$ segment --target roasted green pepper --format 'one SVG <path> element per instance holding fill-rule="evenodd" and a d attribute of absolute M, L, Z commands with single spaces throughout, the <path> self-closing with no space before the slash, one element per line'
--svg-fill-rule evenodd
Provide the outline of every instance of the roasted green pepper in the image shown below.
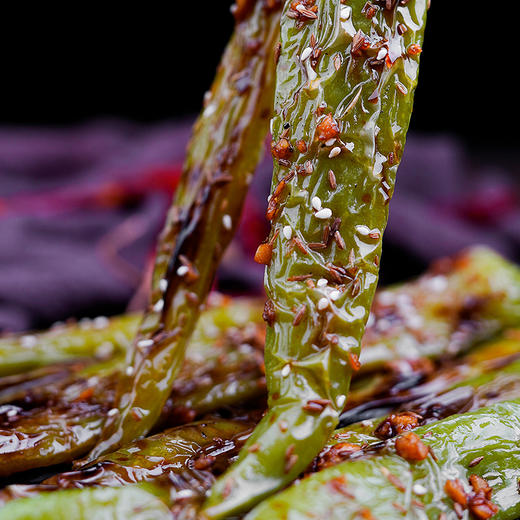
<path fill-rule="evenodd" d="M 265 357 L 270 409 L 249 440 L 235 465 L 215 485 L 204 512 L 210 518 L 221 518 L 245 511 L 298 476 L 322 447 L 335 427 L 346 400 L 352 371 L 359 369 L 359 349 L 378 278 L 382 236 L 387 221 L 388 207 L 412 109 L 425 22 L 427 1 L 387 2 L 368 11 L 365 0 L 342 3 L 337 0 L 286 0 L 281 23 L 281 43 L 275 97 L 275 115 L 272 123 L 274 167 L 272 189 L 266 217 L 273 222 L 270 240 L 258 248 L 256 260 L 267 264 L 265 285 L 269 299 L 263 312 L 268 326 Z"/>
<path fill-rule="evenodd" d="M 133 354 L 126 374 L 119 384 L 117 398 L 118 413 L 108 418 L 104 428 L 102 439 L 89 456 L 91 460 L 147 433 L 157 421 L 183 360 L 186 347 L 199 315 L 200 307 L 209 292 L 219 260 L 233 236 L 253 173 L 262 150 L 272 104 L 274 71 L 272 53 L 279 29 L 279 12 L 275 2 L 241 2 L 235 12 L 237 20 L 235 32 L 224 54 L 213 86 L 206 99 L 206 106 L 195 125 L 182 176 L 158 246 L 153 277 L 150 306 L 143 319 L 134 344 Z"/>
<path fill-rule="evenodd" d="M 467 519 L 471 513 L 480 519 L 515 520 L 520 514 L 520 497 L 518 490 L 520 447 L 518 441 L 520 433 L 520 399 L 505 401 L 477 411 L 451 417 L 400 435 L 395 439 L 389 441 L 376 453 L 347 461 L 314 474 L 293 485 L 285 491 L 265 501 L 247 515 L 247 519 L 296 519 L 322 518 L 348 520 L 357 518 L 376 519 L 428 518 Z"/>

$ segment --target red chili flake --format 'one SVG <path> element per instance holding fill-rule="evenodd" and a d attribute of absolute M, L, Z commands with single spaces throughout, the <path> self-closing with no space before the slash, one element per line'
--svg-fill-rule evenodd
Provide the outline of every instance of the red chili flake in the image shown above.
<path fill-rule="evenodd" d="M 222 496 L 223 498 L 227 498 L 231 493 L 232 489 L 234 485 L 234 481 L 232 478 L 228 478 L 225 483 L 224 486 L 224 488 L 222 492 Z"/>
<path fill-rule="evenodd" d="M 306 306 L 304 303 L 298 310 L 293 320 L 293 326 L 296 326 L 300 324 L 306 312 Z"/>
<path fill-rule="evenodd" d="M 266 323 L 271 327 L 274 323 L 276 315 L 275 312 L 274 303 L 270 299 L 265 302 L 263 313 L 262 317 Z"/>
<path fill-rule="evenodd" d="M 348 360 L 351 367 L 354 371 L 358 371 L 360 369 L 361 365 L 358 355 L 354 353 L 350 352 L 348 354 Z"/>
<path fill-rule="evenodd" d="M 376 239 L 376 240 L 381 238 L 381 234 L 377 231 L 372 231 L 368 233 L 368 237 L 372 239 Z"/>
<path fill-rule="evenodd" d="M 422 49 L 420 45 L 416 44 L 411 44 L 407 51 L 407 54 L 410 56 L 419 55 L 422 51 Z"/>
<path fill-rule="evenodd" d="M 474 467 L 480 463 L 484 458 L 484 456 L 480 456 L 473 459 L 468 465 L 470 468 Z"/>
<path fill-rule="evenodd" d="M 278 424 L 280 431 L 283 433 L 287 432 L 288 428 L 288 424 L 287 421 L 283 420 L 280 420 Z"/>
<path fill-rule="evenodd" d="M 488 499 L 480 495 L 476 495 L 469 498 L 469 509 L 476 518 L 480 520 L 486 520 L 496 515 L 499 511 L 499 507 Z"/>
<path fill-rule="evenodd" d="M 269 265 L 271 261 L 272 257 L 273 249 L 272 245 L 268 243 L 264 243 L 259 245 L 255 253 L 254 258 L 254 262 L 265 265 Z"/>
<path fill-rule="evenodd" d="M 316 131 L 317 136 L 319 140 L 324 142 L 329 140 L 335 138 L 339 137 L 340 133 L 339 125 L 332 115 L 331 113 L 328 113 L 317 126 Z"/>
<path fill-rule="evenodd" d="M 381 471 L 383 474 L 392 485 L 397 489 L 402 492 L 406 492 L 406 488 L 404 485 L 397 476 L 391 473 L 387 468 L 383 467 L 381 467 Z"/>
<path fill-rule="evenodd" d="M 412 432 L 408 432 L 399 436 L 396 440 L 395 445 L 397 454 L 408 461 L 420 461 L 426 459 L 429 453 L 428 447 L 423 443 L 419 436 Z"/>
<path fill-rule="evenodd" d="M 402 95 L 406 95 L 408 92 L 408 91 L 404 85 L 400 82 L 398 80 L 396 83 L 396 88 Z"/>
<path fill-rule="evenodd" d="M 317 469 L 320 470 L 336 465 L 350 458 L 355 453 L 359 452 L 362 448 L 358 445 L 346 442 L 341 442 L 334 445 L 320 454 L 316 463 Z"/>
<path fill-rule="evenodd" d="M 408 29 L 408 28 L 404 23 L 403 25 L 402 23 L 397 26 L 397 30 L 399 35 L 403 35 Z"/>
<path fill-rule="evenodd" d="M 365 520 L 375 520 L 375 519 L 370 510 L 366 508 L 364 508 L 355 513 L 355 516 L 358 516 Z"/>
<path fill-rule="evenodd" d="M 412 412 L 404 412 L 397 414 L 392 414 L 379 424 L 374 433 L 375 436 L 382 439 L 388 439 L 394 437 L 399 434 L 409 431 L 419 426 L 421 417 L 419 415 Z"/>
<path fill-rule="evenodd" d="M 215 463 L 216 459 L 214 456 L 210 455 L 201 455 L 194 461 L 193 465 L 194 469 L 201 470 L 205 470 L 209 468 Z"/>
<path fill-rule="evenodd" d="M 465 508 L 467 507 L 467 502 L 468 498 L 462 483 L 460 479 L 456 479 L 452 480 L 447 480 L 444 487 L 444 490 L 449 497 L 457 504 Z"/>
<path fill-rule="evenodd" d="M 475 493 L 479 494 L 483 494 L 487 499 L 490 499 L 492 494 L 492 488 L 485 479 L 475 474 L 469 476 L 469 481 Z"/>
<path fill-rule="evenodd" d="M 247 451 L 251 453 L 254 453 L 259 451 L 261 446 L 260 445 L 259 443 L 255 443 L 253 444 L 247 448 Z"/>
<path fill-rule="evenodd" d="M 387 159 L 389 165 L 394 165 L 396 162 L 396 157 L 394 152 L 390 152 Z"/>
<path fill-rule="evenodd" d="M 85 389 L 84 389 L 75 400 L 76 401 L 85 401 L 91 398 L 94 394 L 94 387 L 89 387 Z"/>
<path fill-rule="evenodd" d="M 296 144 L 296 146 L 301 153 L 306 153 L 307 151 L 307 144 L 302 140 L 298 140 Z"/>
<path fill-rule="evenodd" d="M 362 12 L 368 19 L 372 19 L 375 15 L 377 12 L 378 8 L 368 1 L 363 8 Z"/>
<path fill-rule="evenodd" d="M 273 156 L 277 159 L 290 159 L 293 152 L 293 148 L 289 141 L 285 137 L 281 137 L 277 143 L 271 142 L 271 152 Z"/>

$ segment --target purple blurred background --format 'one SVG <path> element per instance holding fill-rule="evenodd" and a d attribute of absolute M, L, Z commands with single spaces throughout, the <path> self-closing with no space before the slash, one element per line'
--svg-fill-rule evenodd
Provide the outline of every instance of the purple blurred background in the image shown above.
<path fill-rule="evenodd" d="M 0 39 L 3 51 L 1 91 L 3 104 L 0 114 L 0 331 L 43 328 L 60 319 L 116 313 L 143 305 L 155 241 L 180 172 L 191 123 L 210 84 L 233 25 L 227 2 L 195 11 L 193 2 L 177 2 L 173 18 L 167 6 L 125 6 L 124 15 L 116 4 L 91 5 L 79 15 L 77 7 L 30 6 L 13 3 L 4 6 Z M 382 283 L 391 283 L 419 274 L 431 259 L 477 243 L 488 244 L 514 260 L 520 261 L 520 177 L 517 159 L 518 109 L 509 86 L 513 51 L 517 47 L 515 31 L 502 31 L 505 10 L 432 0 L 411 131 L 400 172 L 384 248 Z M 263 216 L 272 164 L 268 155 L 258 170 L 237 240 L 230 246 L 215 286 L 231 293 L 261 291 L 263 269 L 251 261 L 256 246 L 268 230 Z"/>
<path fill-rule="evenodd" d="M 179 175 L 190 126 L 188 121 L 147 125 L 116 122 L 101 122 L 60 130 L 0 130 L 0 330 L 11 330 L 44 327 L 57 320 L 122 312 L 136 293 L 132 306 L 137 308 L 144 303 L 145 290 L 138 290 L 152 258 L 155 241 Z M 511 258 L 518 260 L 520 251 L 520 188 L 516 171 L 476 162 L 455 138 L 411 135 L 399 173 L 396 194 L 392 203 L 390 221 L 385 240 L 382 280 L 386 284 L 418 274 L 431 259 L 454 252 L 476 243 L 487 244 Z M 246 207 L 241 229 L 225 258 L 217 283 L 218 287 L 229 292 L 261 292 L 263 268 L 251 262 L 255 247 L 265 237 L 267 230 L 264 214 L 271 173 L 271 158 L 267 155 L 258 170 Z"/>

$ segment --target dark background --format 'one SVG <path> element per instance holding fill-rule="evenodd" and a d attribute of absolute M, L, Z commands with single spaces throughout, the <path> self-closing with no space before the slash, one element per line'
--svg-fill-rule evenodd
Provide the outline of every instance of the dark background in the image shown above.
<path fill-rule="evenodd" d="M 103 116 L 114 116 L 144 122 L 163 120 L 198 112 L 203 94 L 210 84 L 222 51 L 232 31 L 231 1 L 212 2 L 204 0 L 167 3 L 147 3 L 133 8 L 128 2 L 119 6 L 92 3 L 61 9 L 22 6 L 3 8 L 0 36 L 2 52 L 2 106 L 0 124 L 65 125 Z M 518 46 L 510 4 L 432 0 L 412 127 L 412 131 L 453 133 L 459 135 L 481 153 L 491 147 L 509 148 L 516 143 L 516 64 L 518 60 Z"/>

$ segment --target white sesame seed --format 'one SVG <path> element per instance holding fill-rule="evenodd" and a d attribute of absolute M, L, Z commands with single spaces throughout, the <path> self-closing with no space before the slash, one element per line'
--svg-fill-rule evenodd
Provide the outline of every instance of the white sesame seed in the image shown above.
<path fill-rule="evenodd" d="M 302 52 L 300 56 L 300 60 L 303 62 L 304 61 L 310 56 L 312 52 L 312 48 L 310 47 L 306 47 Z"/>
<path fill-rule="evenodd" d="M 365 225 L 358 225 L 356 227 L 356 231 L 361 235 L 367 236 L 370 232 L 370 229 Z"/>
<path fill-rule="evenodd" d="M 292 228 L 289 226 L 287 225 L 283 227 L 282 231 L 283 235 L 287 240 L 291 239 L 292 235 Z"/>
<path fill-rule="evenodd" d="M 153 343 L 154 343 L 152 339 L 142 339 L 137 342 L 137 347 L 140 348 L 145 348 L 153 345 Z"/>
<path fill-rule="evenodd" d="M 162 311 L 162 310 L 164 307 L 164 301 L 162 298 L 155 303 L 153 307 L 153 311 L 158 312 Z"/>
<path fill-rule="evenodd" d="M 225 229 L 227 230 L 231 230 L 232 228 L 232 220 L 230 215 L 226 214 L 222 217 L 222 223 Z"/>
<path fill-rule="evenodd" d="M 291 368 L 289 364 L 285 364 L 281 371 L 281 373 L 282 377 L 286 377 L 289 375 Z"/>
<path fill-rule="evenodd" d="M 336 138 L 331 138 L 324 142 L 325 146 L 333 146 L 336 141 Z"/>
<path fill-rule="evenodd" d="M 323 297 L 318 301 L 317 306 L 318 310 L 321 310 L 319 311 L 326 309 L 329 305 L 329 301 L 327 298 Z"/>
<path fill-rule="evenodd" d="M 335 147 L 331 149 L 329 154 L 329 158 L 333 158 L 337 156 L 341 153 L 341 148 L 336 146 L 337 147 Z"/>
<path fill-rule="evenodd" d="M 344 395 L 339 395 L 336 401 L 337 407 L 341 409 L 344 405 L 346 401 L 346 396 Z"/>
<path fill-rule="evenodd" d="M 386 55 L 388 51 L 387 50 L 385 47 L 382 47 L 379 51 L 376 57 L 377 60 L 382 60 Z"/>
<path fill-rule="evenodd" d="M 344 146 L 348 151 L 352 152 L 354 149 L 354 143 L 352 142 L 347 142 L 349 143 L 345 143 Z"/>
<path fill-rule="evenodd" d="M 331 217 L 332 215 L 332 210 L 329 208 L 324 208 L 315 213 L 315 217 L 319 218 L 320 219 L 327 219 Z"/>
<path fill-rule="evenodd" d="M 182 489 L 178 491 L 177 491 L 175 495 L 175 497 L 179 499 L 188 498 L 193 496 L 196 494 L 195 491 L 188 489 Z"/>
<path fill-rule="evenodd" d="M 189 269 L 187 266 L 183 265 L 181 267 L 180 265 L 178 269 L 177 270 L 177 275 L 182 276 L 186 275 L 188 273 Z"/>
<path fill-rule="evenodd" d="M 20 345 L 24 348 L 31 348 L 35 346 L 38 342 L 37 338 L 33 335 L 25 335 L 20 338 Z"/>
<path fill-rule="evenodd" d="M 365 427 L 371 427 L 373 426 L 373 422 L 370 420 L 363 420 L 361 423 L 362 426 Z"/>
<path fill-rule="evenodd" d="M 114 408 L 110 409 L 107 413 L 107 414 L 109 417 L 118 414 L 119 411 L 118 408 Z"/>
<path fill-rule="evenodd" d="M 314 209 L 318 211 L 322 209 L 322 203 L 321 199 L 317 196 L 314 196 L 311 201 L 311 204 Z"/>
<path fill-rule="evenodd" d="M 414 484 L 412 488 L 413 493 L 420 496 L 424 495 L 427 493 L 427 489 L 423 486 L 420 484 Z"/>
<path fill-rule="evenodd" d="M 99 329 L 105 328 L 105 327 L 109 325 L 109 321 L 107 317 L 103 316 L 97 316 L 93 321 L 94 328 Z"/>
<path fill-rule="evenodd" d="M 15 408 L 11 408 L 13 409 L 9 409 L 6 413 L 7 417 L 13 417 L 17 415 L 18 414 L 18 410 Z"/>
<path fill-rule="evenodd" d="M 134 370 L 132 366 L 128 366 L 125 371 L 126 375 L 128 376 L 132 376 L 134 372 Z"/>
<path fill-rule="evenodd" d="M 163 292 L 167 290 L 168 285 L 168 281 L 165 279 L 160 279 L 158 285 L 160 291 Z"/>
<path fill-rule="evenodd" d="M 334 301 L 335 301 L 341 296 L 341 292 L 338 290 L 333 290 L 329 295 L 330 299 Z"/>
<path fill-rule="evenodd" d="M 317 286 L 319 287 L 323 287 L 327 285 L 328 284 L 328 280 L 323 278 L 320 278 L 317 282 Z"/>

